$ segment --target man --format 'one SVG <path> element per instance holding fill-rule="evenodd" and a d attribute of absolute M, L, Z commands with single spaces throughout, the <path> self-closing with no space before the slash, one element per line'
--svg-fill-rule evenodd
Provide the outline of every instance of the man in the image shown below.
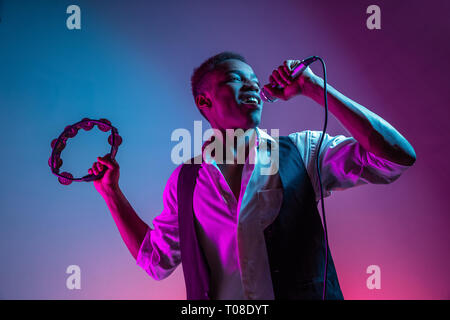
<path fill-rule="evenodd" d="M 258 128 L 261 118 L 262 102 L 259 97 L 260 85 L 251 67 L 242 56 L 231 52 L 223 52 L 206 60 L 194 73 L 191 80 L 195 103 L 216 133 L 213 139 L 205 143 L 200 159 L 202 164 L 184 164 L 177 167 L 169 179 L 164 191 L 164 210 L 153 221 L 153 230 L 140 219 L 119 188 L 119 165 L 106 156 L 99 159 L 88 172 L 96 174 L 105 169 L 103 178 L 94 182 L 95 187 L 105 200 L 126 245 L 138 264 L 154 278 L 160 280 L 170 275 L 182 261 L 188 299 L 321 299 L 325 260 L 323 232 L 317 207 L 321 194 L 315 163 L 318 156 L 325 197 L 335 190 L 340 190 L 367 183 L 391 183 L 415 162 L 415 152 L 407 140 L 382 118 L 328 86 L 328 103 L 330 111 L 350 133 L 352 137 L 325 135 L 320 152 L 318 148 L 321 132 L 307 130 L 276 139 Z M 265 87 L 274 96 L 286 101 L 302 93 L 323 106 L 323 80 L 307 68 L 299 78 L 293 80 L 289 75 L 296 60 L 288 60 L 274 71 L 269 80 L 278 84 L 279 88 Z M 329 266 L 327 288 L 327 299 L 343 299 L 332 259 L 328 249 Z M 269 174 L 262 174 L 263 158 L 272 153 L 259 150 L 262 143 L 269 143 L 279 156 L 279 169 Z M 224 143 L 238 129 L 245 130 L 249 139 L 237 139 L 237 144 Z M 204 152 L 213 140 L 221 142 L 214 152 Z M 239 161 L 239 150 L 245 150 L 245 162 Z M 226 155 L 227 161 L 222 161 L 220 154 Z"/>

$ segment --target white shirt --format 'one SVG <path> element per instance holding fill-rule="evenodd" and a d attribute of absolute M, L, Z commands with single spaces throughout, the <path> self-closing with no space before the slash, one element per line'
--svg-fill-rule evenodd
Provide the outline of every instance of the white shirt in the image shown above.
<path fill-rule="evenodd" d="M 239 200 L 235 197 L 214 159 L 205 157 L 200 167 L 193 197 L 194 213 L 199 225 L 198 238 L 206 256 L 211 272 L 211 290 L 210 295 L 212 299 L 274 299 L 274 296 L 263 230 L 274 221 L 281 207 L 283 195 L 279 173 L 271 175 L 261 174 L 261 167 L 268 159 L 263 159 L 265 152 L 259 152 L 259 142 L 266 139 L 277 142 L 262 130 L 256 128 L 258 142 L 254 146 L 254 161 L 247 160 L 243 168 Z M 385 184 L 395 181 L 409 166 L 400 165 L 378 157 L 364 149 L 353 137 L 324 135 L 319 157 L 324 197 L 330 196 L 332 191 L 341 190 L 368 183 Z M 172 273 L 181 261 L 178 229 L 177 182 L 181 165 L 174 170 L 167 183 L 163 195 L 163 212 L 153 220 L 154 229 L 149 229 L 142 243 L 137 258 L 137 264 L 156 280 L 164 279 Z M 316 201 L 320 201 L 320 185 L 318 179 L 315 159 L 321 132 L 307 130 L 289 135 L 299 151 L 316 194 Z"/>

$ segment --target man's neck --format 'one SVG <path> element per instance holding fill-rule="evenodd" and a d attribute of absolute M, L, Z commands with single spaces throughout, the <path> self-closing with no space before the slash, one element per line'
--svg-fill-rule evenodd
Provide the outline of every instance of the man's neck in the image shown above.
<path fill-rule="evenodd" d="M 218 129 L 221 134 L 217 138 L 220 142 L 222 147 L 223 153 L 225 159 L 224 164 L 244 164 L 249 154 L 249 150 L 255 146 L 257 135 L 256 128 L 242 129 L 239 128 L 235 129 Z"/>

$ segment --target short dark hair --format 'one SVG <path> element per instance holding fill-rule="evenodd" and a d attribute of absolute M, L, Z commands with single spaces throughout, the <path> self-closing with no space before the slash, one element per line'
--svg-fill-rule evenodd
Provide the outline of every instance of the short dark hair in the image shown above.
<path fill-rule="evenodd" d="M 237 53 L 229 51 L 224 51 L 209 58 L 202 63 L 199 67 L 195 68 L 191 77 L 191 86 L 192 92 L 194 99 L 195 99 L 202 89 L 204 82 L 205 75 L 214 70 L 218 64 L 224 61 L 231 59 L 236 59 L 241 61 L 247 63 L 246 59 L 241 55 Z M 200 110 L 201 114 L 206 118 L 202 111 Z"/>

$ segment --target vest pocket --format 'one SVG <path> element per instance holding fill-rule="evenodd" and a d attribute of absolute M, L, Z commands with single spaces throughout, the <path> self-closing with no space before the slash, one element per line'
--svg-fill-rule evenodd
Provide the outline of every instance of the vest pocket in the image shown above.
<path fill-rule="evenodd" d="M 257 191 L 258 201 L 258 212 L 260 220 L 261 225 L 263 230 L 271 224 L 276 218 L 281 208 L 283 197 L 283 188 L 277 188 L 275 189 L 269 189 L 261 190 Z"/>

